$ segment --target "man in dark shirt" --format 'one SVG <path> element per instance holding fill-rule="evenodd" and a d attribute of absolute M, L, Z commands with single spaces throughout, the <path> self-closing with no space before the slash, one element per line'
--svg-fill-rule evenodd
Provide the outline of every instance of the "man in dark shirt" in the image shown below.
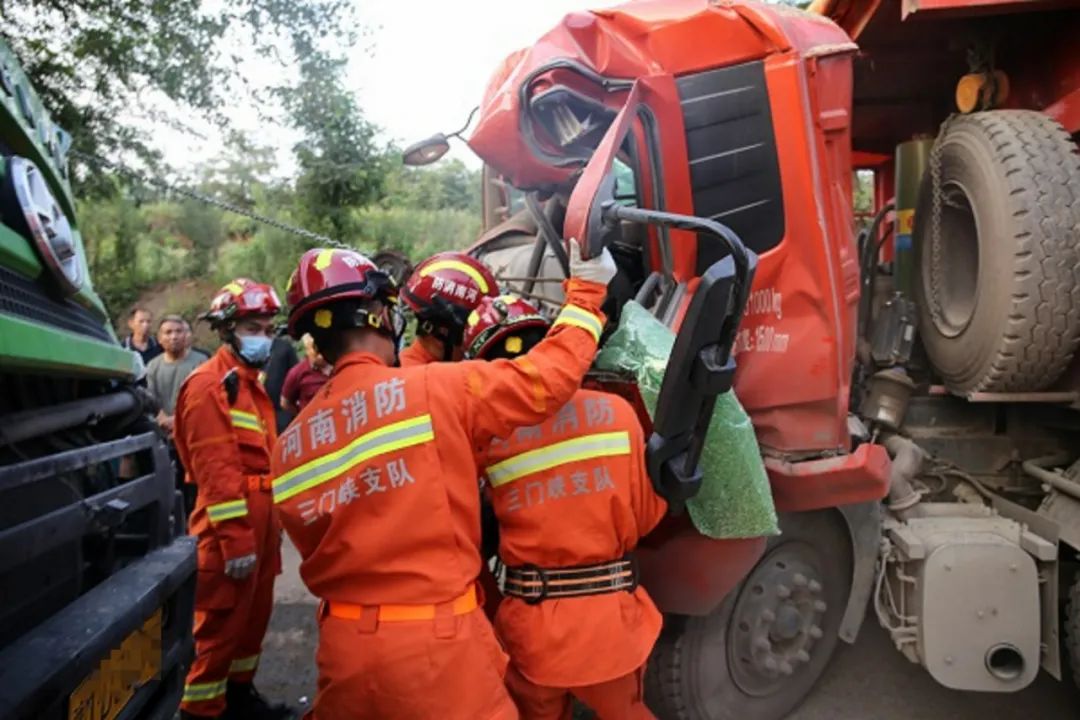
<path fill-rule="evenodd" d="M 281 408 L 279 401 L 288 372 L 298 363 L 298 357 L 291 341 L 283 337 L 276 337 L 272 344 L 270 357 L 260 375 L 268 396 L 272 399 L 275 407 L 277 429 L 279 433 L 284 432 L 294 416 L 292 412 Z"/>
<path fill-rule="evenodd" d="M 128 314 L 127 323 L 130 333 L 122 342 L 123 347 L 139 353 L 143 360 L 144 365 L 148 365 L 151 360 L 162 352 L 161 346 L 151 333 L 152 315 L 150 311 L 140 306 L 134 306 Z"/>
<path fill-rule="evenodd" d="M 302 337 L 306 357 L 289 371 L 282 390 L 279 403 L 282 408 L 293 413 L 298 413 L 328 380 L 333 368 L 315 347 L 313 339 L 308 333 Z"/>

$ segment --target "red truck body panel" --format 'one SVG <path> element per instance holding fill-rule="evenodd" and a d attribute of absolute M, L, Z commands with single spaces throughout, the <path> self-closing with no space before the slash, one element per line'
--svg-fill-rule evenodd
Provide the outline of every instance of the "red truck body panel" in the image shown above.
<path fill-rule="evenodd" d="M 572 59 L 606 78 L 647 81 L 639 84 L 641 100 L 655 118 L 660 168 L 644 163 L 643 180 L 659 170 L 663 186 L 662 208 L 670 212 L 702 215 L 695 200 L 695 172 L 712 157 L 691 159 L 686 118 L 692 103 L 713 100 L 713 95 L 686 99 L 686 80 L 715 69 L 760 64 L 779 166 L 779 196 L 771 199 L 770 213 L 782 214 L 783 235 L 767 248 L 760 248 L 756 281 L 740 331 L 736 391 L 753 419 L 765 452 L 789 458 L 845 453 L 850 449 L 846 424 L 854 351 L 858 271 L 851 219 L 851 60 L 856 47 L 841 29 L 827 19 L 781 7 L 754 3 L 711 3 L 704 0 L 663 0 L 635 3 L 608 10 L 570 14 L 532 47 L 508 57 L 488 86 L 470 145 L 490 166 L 518 188 L 567 187 L 580 171 L 581 165 L 555 165 L 536 155 L 522 133 L 522 88 L 540 72 L 546 82 L 569 85 L 617 111 L 626 100 L 626 92 L 608 92 L 561 69 L 544 71 L 554 60 Z M 699 240 L 690 232 L 671 231 L 674 279 L 689 283 L 701 272 Z M 882 496 L 876 480 L 864 499 Z M 643 143 L 647 132 L 639 122 L 633 133 Z M 653 260 L 658 264 L 660 252 L 653 235 Z"/>

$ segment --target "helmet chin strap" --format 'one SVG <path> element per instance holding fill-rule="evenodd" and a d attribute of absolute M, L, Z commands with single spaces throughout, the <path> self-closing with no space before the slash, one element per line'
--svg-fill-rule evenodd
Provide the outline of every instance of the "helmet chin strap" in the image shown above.
<path fill-rule="evenodd" d="M 451 362 L 454 358 L 454 351 L 459 346 L 463 339 L 464 329 L 459 327 L 444 327 L 445 332 L 440 335 L 439 339 L 443 347 L 443 362 Z"/>

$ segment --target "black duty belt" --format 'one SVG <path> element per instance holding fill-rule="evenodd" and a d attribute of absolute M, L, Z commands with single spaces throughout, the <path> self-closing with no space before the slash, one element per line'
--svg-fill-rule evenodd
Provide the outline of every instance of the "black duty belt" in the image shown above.
<path fill-rule="evenodd" d="M 638 587 L 638 569 L 636 559 L 629 554 L 622 559 L 600 564 L 563 568 L 543 568 L 533 565 L 507 567 L 504 591 L 506 595 L 521 598 L 532 605 L 550 598 L 562 598 L 602 594 L 625 591 L 632 592 Z"/>

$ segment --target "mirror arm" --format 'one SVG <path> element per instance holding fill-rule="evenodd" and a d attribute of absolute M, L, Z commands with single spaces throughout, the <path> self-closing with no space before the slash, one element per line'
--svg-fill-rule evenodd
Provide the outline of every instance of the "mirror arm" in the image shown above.
<path fill-rule="evenodd" d="M 732 230 L 724 224 L 709 219 L 641 208 L 623 206 L 614 201 L 610 200 L 603 203 L 601 210 L 603 220 L 610 228 L 625 220 L 637 224 L 658 225 L 705 234 L 721 241 L 727 248 L 735 264 L 739 295 L 736 299 L 736 308 L 743 308 L 749 291 L 747 279 L 749 274 L 749 261 L 746 247 Z"/>
<path fill-rule="evenodd" d="M 455 137 L 463 140 L 462 135 L 469 127 L 475 115 L 479 111 L 479 106 L 475 106 L 471 111 L 464 125 L 458 130 L 445 136 L 448 138 Z"/>

